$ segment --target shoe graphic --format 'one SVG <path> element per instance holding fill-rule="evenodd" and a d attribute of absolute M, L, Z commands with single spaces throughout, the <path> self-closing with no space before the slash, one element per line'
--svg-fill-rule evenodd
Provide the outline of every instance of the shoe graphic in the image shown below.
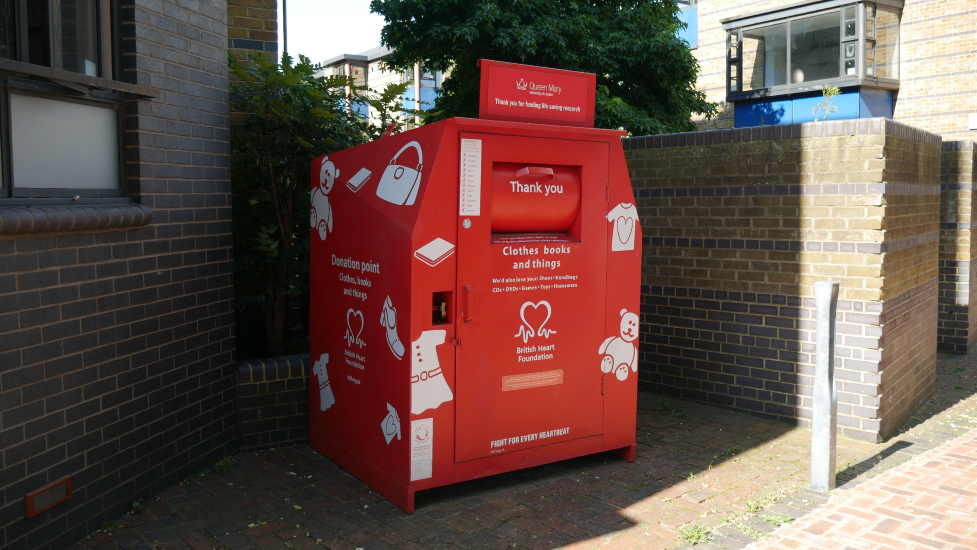
<path fill-rule="evenodd" d="M 392 305 L 391 299 L 388 295 L 385 300 L 383 310 L 381 314 L 381 324 L 386 328 L 386 339 L 391 351 L 398 360 L 402 358 L 405 352 L 405 348 L 398 337 L 396 329 L 396 310 Z"/>

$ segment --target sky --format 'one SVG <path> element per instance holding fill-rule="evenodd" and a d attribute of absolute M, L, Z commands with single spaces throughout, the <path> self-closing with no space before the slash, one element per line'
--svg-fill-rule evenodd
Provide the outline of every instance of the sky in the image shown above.
<path fill-rule="evenodd" d="M 380 15 L 370 13 L 369 0 L 279 0 L 279 21 L 282 21 L 283 2 L 287 8 L 288 24 L 288 51 L 294 58 L 299 54 L 305 55 L 316 63 L 343 54 L 356 54 L 380 45 L 380 33 L 385 21 Z M 283 26 L 279 25 L 279 45 L 282 43 Z"/>

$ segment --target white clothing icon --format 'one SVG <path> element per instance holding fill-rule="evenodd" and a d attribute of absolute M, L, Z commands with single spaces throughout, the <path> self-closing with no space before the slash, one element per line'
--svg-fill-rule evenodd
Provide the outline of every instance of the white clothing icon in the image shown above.
<path fill-rule="evenodd" d="M 396 328 L 397 314 L 396 310 L 393 306 L 390 298 L 388 295 L 385 300 L 380 320 L 385 329 L 387 342 L 391 351 L 398 360 L 402 359 L 405 351 L 404 346 L 399 339 Z"/>
<path fill-rule="evenodd" d="M 440 238 L 436 238 L 422 247 L 415 251 L 414 256 L 426 264 L 432 267 L 437 265 L 453 254 L 455 248 L 453 244 Z"/>
<path fill-rule="evenodd" d="M 376 193 L 377 197 L 396 205 L 414 205 L 420 184 L 421 174 L 423 167 L 423 157 L 422 150 L 418 142 L 412 141 L 404 145 L 394 156 L 385 170 L 378 185 Z M 399 156 L 412 146 L 417 152 L 418 162 L 415 168 L 397 164 Z"/>
<path fill-rule="evenodd" d="M 360 337 L 364 327 L 364 318 L 362 312 L 354 310 L 351 307 L 347 312 L 346 318 L 348 327 L 344 337 L 348 346 L 358 345 L 360 349 L 366 346 L 365 342 Z M 355 319 L 359 318 L 358 329 L 354 329 Z"/>
<path fill-rule="evenodd" d="M 395 435 L 397 440 L 401 440 L 401 429 L 399 417 L 394 407 L 387 402 L 387 407 L 388 413 L 381 423 L 381 427 L 387 444 L 389 445 Z"/>
<path fill-rule="evenodd" d="M 608 221 L 613 222 L 612 236 L 611 241 L 611 250 L 615 251 L 634 250 L 634 243 L 636 231 L 636 224 L 639 219 L 636 208 L 630 203 L 621 203 L 611 210 L 606 217 Z"/>
<path fill-rule="evenodd" d="M 334 396 L 331 387 L 326 368 L 329 358 L 328 353 L 324 353 L 314 364 L 312 371 L 318 380 L 320 395 L 320 410 L 325 411 L 332 406 L 335 402 Z"/>
<path fill-rule="evenodd" d="M 544 328 L 551 316 L 552 310 L 550 305 L 547 301 L 543 301 L 533 304 L 530 300 L 521 305 L 520 314 L 520 318 L 523 324 L 519 327 L 519 331 L 513 336 L 518 337 L 522 337 L 524 343 L 528 342 L 529 338 L 536 336 L 541 336 L 548 339 L 550 335 L 555 334 L 557 331 Z M 525 316 L 527 308 L 531 306 L 534 310 L 538 310 L 540 307 L 545 308 L 546 316 L 540 324 L 538 328 L 528 321 Z"/>
<path fill-rule="evenodd" d="M 411 373 L 412 402 L 411 413 L 417 415 L 428 409 L 436 409 L 442 403 L 453 400 L 453 395 L 443 375 L 438 359 L 436 346 L 444 344 L 446 335 L 446 330 L 429 330 L 423 332 L 417 340 L 412 342 Z"/>
<path fill-rule="evenodd" d="M 639 319 L 637 315 L 622 308 L 620 314 L 622 318 L 620 325 L 620 337 L 608 337 L 601 345 L 598 352 L 604 356 L 601 362 L 601 370 L 605 373 L 613 372 L 619 381 L 623 381 L 628 377 L 629 371 L 637 372 L 637 351 L 632 342 L 638 337 L 638 330 Z"/>
<path fill-rule="evenodd" d="M 331 206 L 327 196 L 334 184 L 335 180 L 339 175 L 339 171 L 332 162 L 325 157 L 321 166 L 319 187 L 312 191 L 310 218 L 311 227 L 316 228 L 321 240 L 325 240 L 327 236 L 333 229 L 333 218 Z"/>

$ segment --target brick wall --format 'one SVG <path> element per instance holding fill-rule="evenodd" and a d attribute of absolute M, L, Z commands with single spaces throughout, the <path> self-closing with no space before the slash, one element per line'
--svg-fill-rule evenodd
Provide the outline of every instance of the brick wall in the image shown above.
<path fill-rule="evenodd" d="M 901 23 L 900 87 L 894 107 L 894 119 L 954 140 L 977 140 L 977 131 L 968 129 L 968 114 L 977 112 L 977 88 L 974 84 L 977 73 L 977 56 L 973 48 L 974 31 L 977 27 L 977 11 L 972 0 L 906 0 Z M 726 60 L 725 56 L 726 38 L 720 20 L 756 13 L 792 4 L 792 0 L 698 0 L 698 48 L 692 51 L 702 68 L 696 87 L 706 93 L 708 100 L 720 104 L 720 117 L 701 123 L 701 129 L 731 128 L 733 124 L 732 105 L 726 104 Z"/>
<path fill-rule="evenodd" d="M 263 52 L 274 60 L 278 55 L 278 39 L 277 0 L 227 0 L 228 24 L 227 34 L 229 51 L 234 55 L 239 56 L 249 51 Z"/>
<path fill-rule="evenodd" d="M 865 119 L 645 137 L 625 139 L 625 147 L 645 238 L 643 274 L 642 339 L 639 379 L 645 388 L 749 411 L 753 414 L 803 424 L 810 417 L 815 337 L 813 284 L 824 279 L 841 282 L 838 323 L 839 424 L 848 435 L 874 441 L 883 437 L 932 391 L 935 370 L 936 312 L 939 210 L 940 137 L 883 119 Z"/>
<path fill-rule="evenodd" d="M 227 18 L 224 0 L 138 0 L 123 2 L 122 17 L 124 80 L 154 87 L 161 92 L 157 100 L 129 100 L 126 107 L 126 159 L 130 193 L 139 206 L 117 215 L 114 208 L 92 208 L 93 224 L 32 224 L 31 220 L 57 215 L 57 209 L 0 208 L 0 218 L 18 217 L 25 221 L 9 232 L 0 222 L 0 431 L 2 462 L 0 469 L 0 547 L 15 549 L 63 548 L 125 512 L 136 498 L 147 498 L 240 444 L 236 432 L 236 368 L 233 346 L 232 274 L 228 166 Z M 74 495 L 66 502 L 30 520 L 24 520 L 24 495 L 71 475 Z M 135 210 L 152 211 L 148 214 L 133 222 Z"/>
<path fill-rule="evenodd" d="M 239 390 L 240 394 L 238 411 L 243 449 L 251 449 L 278 446 L 308 441 L 309 415 L 309 368 L 308 353 L 298 356 L 289 356 L 270 359 L 243 361 L 238 364 Z"/>
<path fill-rule="evenodd" d="M 952 141 L 943 143 L 941 186 L 940 249 L 939 264 L 938 347 L 941 351 L 952 353 L 969 353 L 977 342 L 977 317 L 972 313 L 977 297 L 977 278 L 972 270 L 977 269 L 977 264 L 974 260 L 976 244 L 972 238 L 973 185 L 977 165 L 973 141 Z"/>

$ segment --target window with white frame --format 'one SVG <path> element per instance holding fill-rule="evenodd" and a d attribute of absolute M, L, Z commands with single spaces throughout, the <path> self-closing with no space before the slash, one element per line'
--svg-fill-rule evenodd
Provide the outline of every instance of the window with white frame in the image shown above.
<path fill-rule="evenodd" d="M 865 86 L 898 90 L 901 8 L 902 0 L 880 0 L 876 2 L 853 2 L 849 0 L 828 0 L 796 4 L 770 12 L 725 20 L 723 26 L 727 33 L 726 53 L 727 63 L 727 99 L 731 101 L 819 90 L 826 85 L 849 86 Z"/>

